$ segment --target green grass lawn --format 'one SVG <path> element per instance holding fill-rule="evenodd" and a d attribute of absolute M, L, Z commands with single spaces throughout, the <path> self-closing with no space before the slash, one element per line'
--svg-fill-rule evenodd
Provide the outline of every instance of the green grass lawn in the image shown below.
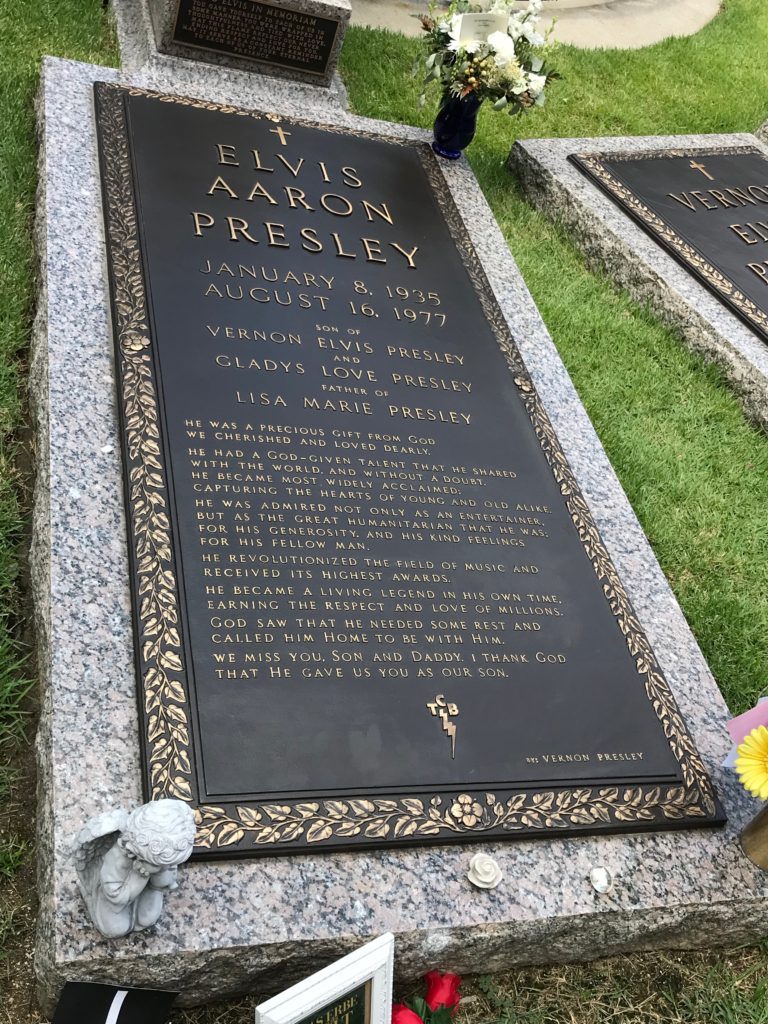
<path fill-rule="evenodd" d="M 614 291 L 608 281 L 589 272 L 567 238 L 524 203 L 504 165 L 515 135 L 648 134 L 753 130 L 768 114 L 768 1 L 725 0 L 723 13 L 697 36 L 631 52 L 588 52 L 562 47 L 554 60 L 565 79 L 552 87 L 549 106 L 520 121 L 484 109 L 469 155 L 479 180 L 614 465 L 733 711 L 750 706 L 768 685 L 768 440 L 746 423 L 738 405 L 716 372 L 689 354 L 653 317 Z M 117 55 L 97 0 L 0 0 L 0 219 L 0 610 L 0 1022 L 20 1024 L 23 1014 L 11 1012 L 2 963 L 20 919 L 19 864 L 29 862 L 14 806 L 13 766 L 22 760 L 20 741 L 26 675 L 19 581 L 28 505 L 17 464 L 25 418 L 24 375 L 34 295 L 34 265 L 31 242 L 35 160 L 32 102 L 42 53 L 113 64 Z M 762 949 L 718 954 L 636 956 L 583 967 L 524 970 L 469 989 L 473 997 L 460 1020 L 469 1024 L 492 1021 L 514 1024 L 634 1024 L 768 1024 L 767 959 Z M 409 75 L 419 44 L 381 31 L 355 29 L 349 31 L 341 61 L 353 108 L 364 115 L 428 126 L 434 115 L 434 98 L 424 110 L 418 107 L 419 82 Z M 252 1020 L 252 1000 L 228 1007 L 177 1015 L 177 1022 L 233 1024 Z M 14 963 L 29 972 L 23 954 Z"/>
<path fill-rule="evenodd" d="M 525 203 L 504 163 L 516 136 L 582 136 L 753 131 L 768 115 L 768 4 L 763 0 L 725 0 L 722 13 L 699 34 L 635 51 L 585 51 L 561 46 L 553 59 L 564 80 L 552 84 L 548 106 L 520 119 L 482 109 L 476 139 L 466 153 L 608 453 L 733 712 L 749 708 L 768 685 L 768 443 L 746 420 L 716 371 L 691 355 L 650 315 L 613 290 L 609 281 L 591 273 L 565 236 Z M 360 114 L 428 126 L 434 118 L 436 95 L 419 110 L 420 79 L 410 74 L 419 53 L 419 41 L 377 29 L 351 29 L 342 54 L 342 68 L 353 108 Z"/>
<path fill-rule="evenodd" d="M 35 290 L 35 268 L 32 245 L 32 225 L 36 171 L 33 101 L 38 81 L 41 55 L 51 54 L 115 64 L 117 53 L 99 3 L 82 0 L 0 0 L 0 226 L 0 474 L 0 1020 L 14 1021 L 8 993 L 3 987 L 4 973 L 16 970 L 8 962 L 15 935 L 26 922 L 25 895 L 20 893 L 17 871 L 28 858 L 30 823 L 22 807 L 29 804 L 29 779 L 23 778 L 25 724 L 29 701 L 25 701 L 31 669 L 22 640 L 26 633 L 20 584 L 27 547 L 29 502 L 23 467 L 29 460 L 20 440 L 26 423 L 26 364 Z M 25 881 L 34 876 L 27 869 Z"/>

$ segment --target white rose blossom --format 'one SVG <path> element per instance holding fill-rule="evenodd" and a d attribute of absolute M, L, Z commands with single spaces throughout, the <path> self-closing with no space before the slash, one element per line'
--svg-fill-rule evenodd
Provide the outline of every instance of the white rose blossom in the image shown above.
<path fill-rule="evenodd" d="M 472 857 L 467 875 L 470 882 L 478 888 L 485 889 L 491 889 L 497 887 L 502 879 L 502 872 L 497 862 L 487 854 L 479 853 Z"/>
<path fill-rule="evenodd" d="M 514 40 L 524 37 L 532 46 L 540 46 L 544 44 L 546 38 L 537 31 L 537 25 L 542 8 L 542 0 L 530 0 L 527 10 L 511 13 L 508 24 L 508 31 Z"/>
<path fill-rule="evenodd" d="M 537 32 L 534 24 L 527 22 L 523 24 L 521 34 L 531 45 L 535 47 L 543 45 L 545 41 L 544 36 Z"/>
<path fill-rule="evenodd" d="M 515 41 L 521 37 L 522 33 L 522 22 L 519 15 L 513 14 L 509 19 L 507 29 L 509 36 Z"/>
<path fill-rule="evenodd" d="M 453 51 L 457 51 L 460 47 L 459 41 L 461 26 L 462 14 L 454 14 L 445 28 L 450 38 L 446 48 Z"/>
<path fill-rule="evenodd" d="M 490 34 L 487 39 L 488 44 L 495 52 L 494 60 L 498 67 L 503 67 L 511 61 L 515 59 L 515 47 L 514 40 L 505 32 L 501 31 L 497 31 Z"/>
<path fill-rule="evenodd" d="M 532 98 L 537 98 L 542 92 L 546 84 L 546 76 L 531 72 L 528 76 L 528 91 Z"/>

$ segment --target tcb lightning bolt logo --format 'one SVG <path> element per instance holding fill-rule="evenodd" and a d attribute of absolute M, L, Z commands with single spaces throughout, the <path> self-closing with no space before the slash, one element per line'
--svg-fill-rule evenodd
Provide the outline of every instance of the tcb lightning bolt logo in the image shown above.
<path fill-rule="evenodd" d="M 457 727 L 452 720 L 459 715 L 459 710 L 456 704 L 447 702 L 444 695 L 437 695 L 433 701 L 426 704 L 427 709 L 431 711 L 432 716 L 439 717 L 441 721 L 443 731 L 447 734 L 451 742 L 451 755 L 455 760 L 455 750 Z"/>

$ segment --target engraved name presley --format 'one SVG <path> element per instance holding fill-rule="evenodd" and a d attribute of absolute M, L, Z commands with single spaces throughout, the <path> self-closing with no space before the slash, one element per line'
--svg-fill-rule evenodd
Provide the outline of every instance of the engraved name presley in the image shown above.
<path fill-rule="evenodd" d="M 347 218 L 357 210 L 363 213 L 367 223 L 394 226 L 395 220 L 387 202 L 358 196 L 355 191 L 365 186 L 354 167 L 330 168 L 325 161 L 311 161 L 302 155 L 289 158 L 279 151 L 266 158 L 256 147 L 245 154 L 233 145 L 218 142 L 215 146 L 218 165 L 233 169 L 215 175 L 206 193 L 213 204 L 205 210 L 190 211 L 195 237 L 203 237 L 209 232 L 223 232 L 229 242 L 290 249 L 295 244 L 308 253 L 319 254 L 329 249 L 338 258 L 385 264 L 391 260 L 416 270 L 415 258 L 419 247 L 406 242 L 367 236 L 344 237 L 337 231 L 320 231 L 316 226 L 291 224 L 274 219 L 278 213 L 270 208 L 313 214 L 324 213 L 333 218 Z M 222 211 L 231 209 L 231 203 L 243 204 L 251 203 L 257 214 L 246 217 Z M 264 176 L 288 172 L 292 180 L 301 180 L 301 185 L 279 185 Z M 283 147 L 291 134 L 279 126 L 269 130 L 278 136 Z M 268 219 L 262 220 L 260 211 L 270 211 Z M 260 176 L 253 180 L 254 172 Z"/>

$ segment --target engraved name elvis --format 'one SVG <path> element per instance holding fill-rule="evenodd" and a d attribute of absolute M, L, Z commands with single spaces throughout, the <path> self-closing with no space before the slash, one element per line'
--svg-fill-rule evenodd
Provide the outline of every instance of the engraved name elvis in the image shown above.
<path fill-rule="evenodd" d="M 308 160 L 304 155 L 290 160 L 279 150 L 270 157 L 272 164 L 279 162 L 294 180 L 302 179 L 302 185 L 282 185 L 269 190 L 262 178 L 252 178 L 243 192 L 237 192 L 221 173 L 217 174 L 206 194 L 212 196 L 221 193 L 232 201 L 255 204 L 253 221 L 232 214 L 218 215 L 219 225 L 229 241 L 243 241 L 255 245 L 265 242 L 268 247 L 290 248 L 295 244 L 308 253 L 324 253 L 329 246 L 334 256 L 350 259 L 363 258 L 366 262 L 385 264 L 397 255 L 409 269 L 416 269 L 414 258 L 418 250 L 418 245 L 403 246 L 399 241 L 382 241 L 375 237 L 350 237 L 343 241 L 338 231 L 326 232 L 321 240 L 315 228 L 309 226 L 297 227 L 291 240 L 286 239 L 286 224 L 262 219 L 263 208 L 284 206 L 292 210 L 305 210 L 313 214 L 319 208 L 336 218 L 349 218 L 357 204 L 368 225 L 381 221 L 394 226 L 393 216 L 386 201 L 373 202 L 361 193 L 358 199 L 356 192 L 365 186 L 354 167 L 342 166 L 334 181 L 325 162 Z M 217 213 L 192 211 L 194 234 L 198 237 L 217 226 Z M 241 167 L 241 156 L 234 145 L 217 143 L 218 164 L 228 167 Z M 246 153 L 249 170 L 265 175 L 274 173 L 276 166 L 266 166 L 257 147 Z M 284 148 L 291 134 L 279 125 L 268 132 L 275 134 Z M 306 197 L 309 186 L 303 179 L 313 180 L 311 201 Z M 325 188 L 332 185 L 336 191 Z M 350 190 L 356 199 L 350 198 Z"/>
<path fill-rule="evenodd" d="M 285 221 L 264 220 L 262 216 L 277 216 L 280 207 L 313 213 L 321 209 L 335 218 L 350 218 L 357 207 L 371 226 L 380 221 L 391 226 L 396 225 L 388 201 L 364 196 L 364 184 L 354 166 L 342 166 L 333 179 L 325 161 L 309 161 L 304 155 L 290 160 L 280 151 L 265 155 L 256 147 L 241 155 L 232 144 L 216 143 L 217 165 L 242 168 L 241 158 L 250 172 L 258 172 L 263 176 L 249 181 L 241 194 L 218 172 L 205 193 L 210 196 L 222 195 L 232 201 L 254 204 L 255 213 L 246 217 L 201 210 L 191 211 L 193 233 L 197 238 L 218 230 L 228 242 L 245 242 L 245 247 L 263 245 L 267 248 L 299 249 L 309 254 L 380 264 L 400 260 L 405 268 L 416 271 L 417 245 L 367 235 L 345 236 L 339 231 L 326 232 L 321 239 L 315 227 L 294 225 L 289 238 Z M 289 270 L 243 262 L 213 264 L 208 258 L 199 272 L 214 279 L 206 287 L 204 297 L 298 307 L 326 312 L 336 277 L 307 271 Z M 411 419 L 469 425 L 472 413 L 389 404 L 388 415 Z M 419 388 L 472 392 L 471 382 L 396 373 L 391 375 L 391 382 Z M 371 402 L 305 396 L 304 408 L 374 416 Z M 221 354 L 216 357 L 217 365 L 228 368 L 305 373 L 302 363 L 246 360 Z M 379 383 L 375 371 L 321 366 L 320 373 L 327 378 Z M 237 401 L 287 406 L 284 396 L 237 392 Z M 273 173 L 280 164 L 298 184 L 277 186 L 270 191 L 262 177 Z M 446 315 L 430 308 L 441 304 L 437 292 L 431 292 L 426 316 L 444 327 Z M 464 357 L 426 351 L 423 360 L 463 362 Z M 346 351 L 372 354 L 370 342 L 346 341 Z M 268 130 L 286 148 L 291 133 L 279 125 Z M 400 346 L 388 346 L 388 355 L 395 357 L 407 350 Z M 355 294 L 368 295 L 364 282 L 355 281 Z M 372 316 L 370 305 L 361 301 L 359 313 Z M 333 350 L 334 340 L 318 338 L 318 344 Z M 415 290 L 416 301 L 425 302 L 422 291 Z M 393 288 L 387 285 L 388 297 L 396 297 Z M 268 288 L 269 283 L 294 287 Z M 358 312 L 353 301 L 349 311 Z"/>

